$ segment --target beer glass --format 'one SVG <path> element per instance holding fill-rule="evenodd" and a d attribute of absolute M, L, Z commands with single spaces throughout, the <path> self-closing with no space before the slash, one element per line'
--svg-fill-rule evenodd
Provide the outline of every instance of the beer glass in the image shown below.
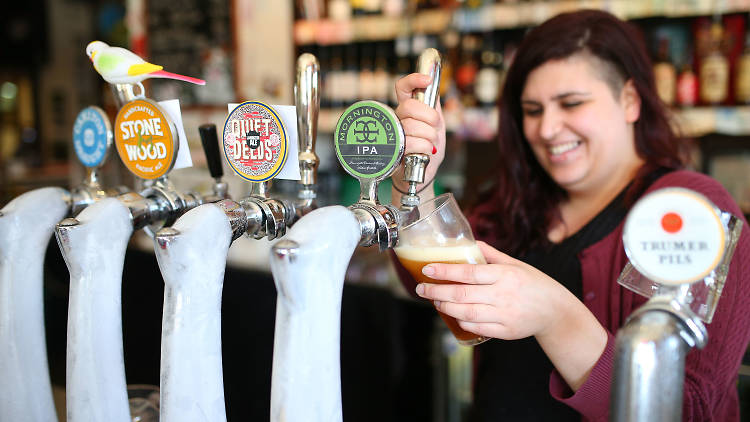
<path fill-rule="evenodd" d="M 394 250 L 401 264 L 405 267 L 418 283 L 453 284 L 452 282 L 430 278 L 422 274 L 422 268 L 429 263 L 454 263 L 485 264 L 486 262 L 474 239 L 468 222 L 460 210 L 452 194 L 447 193 L 425 201 L 411 212 L 419 214 L 412 217 L 417 220 L 408 224 L 399 230 L 399 241 Z M 450 329 L 460 344 L 469 346 L 479 344 L 487 340 L 485 337 L 463 330 L 455 319 L 438 311 L 440 316 Z"/>

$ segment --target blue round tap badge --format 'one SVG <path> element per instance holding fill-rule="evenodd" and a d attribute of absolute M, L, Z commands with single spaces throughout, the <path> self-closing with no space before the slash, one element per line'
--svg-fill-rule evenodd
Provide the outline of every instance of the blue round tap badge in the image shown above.
<path fill-rule="evenodd" d="M 105 112 L 97 106 L 89 106 L 80 111 L 76 118 L 73 129 L 73 142 L 75 151 L 79 159 L 84 166 L 90 168 L 100 167 L 103 163 L 106 157 L 113 140 L 113 134 L 109 120 Z"/>

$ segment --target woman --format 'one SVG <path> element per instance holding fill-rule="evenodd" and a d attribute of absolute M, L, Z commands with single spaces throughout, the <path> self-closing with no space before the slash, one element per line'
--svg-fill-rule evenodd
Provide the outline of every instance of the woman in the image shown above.
<path fill-rule="evenodd" d="M 486 202 L 467 213 L 488 265 L 429 264 L 422 271 L 432 278 L 466 283 L 462 285 L 421 284 L 414 289 L 419 296 L 433 301 L 440 311 L 457 318 L 465 330 L 506 341 L 491 340 L 477 347 L 474 421 L 515 420 L 607 420 L 615 333 L 629 315 L 647 300 L 621 287 L 615 281 L 627 262 L 621 238 L 624 218 L 630 206 L 645 193 L 668 186 L 686 187 L 702 193 L 722 209 L 741 217 L 742 213 L 728 194 L 714 179 L 684 169 L 680 144 L 671 131 L 666 112 L 656 93 L 650 63 L 637 30 L 604 11 L 582 11 L 556 16 L 530 32 L 522 42 L 507 76 L 500 105 L 499 153 L 501 158 L 496 189 Z M 693 351 L 687 356 L 683 416 L 685 420 L 739 420 L 736 385 L 738 369 L 750 335 L 750 291 L 747 278 L 750 242 L 746 229 L 737 247 L 713 323 L 708 325 L 709 341 L 707 348 Z M 445 127 L 440 108 L 433 110 L 410 98 L 413 90 L 426 87 L 431 79 L 414 73 L 397 81 L 398 113 L 406 133 L 406 151 L 432 154 L 425 179 L 431 181 L 444 157 Z M 425 199 L 433 195 L 430 181 L 420 195 Z M 406 186 L 394 185 L 394 203 Z M 405 282 L 413 282 L 404 271 L 400 271 Z"/>

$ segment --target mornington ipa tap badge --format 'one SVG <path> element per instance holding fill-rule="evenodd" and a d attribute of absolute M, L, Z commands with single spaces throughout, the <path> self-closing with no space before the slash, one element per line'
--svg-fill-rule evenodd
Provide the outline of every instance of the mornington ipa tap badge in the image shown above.
<path fill-rule="evenodd" d="M 237 174 L 248 181 L 259 182 L 271 179 L 277 175 L 284 166 L 288 155 L 288 142 L 287 133 L 282 120 L 272 107 L 261 102 L 248 101 L 240 104 L 232 110 L 226 120 L 223 132 L 223 149 L 227 161 Z"/>
<path fill-rule="evenodd" d="M 126 167 L 137 176 L 146 179 L 155 179 L 163 176 L 173 167 L 177 153 L 178 143 L 175 142 L 177 132 L 170 118 L 156 103 L 148 99 L 138 99 L 125 104 L 118 113 L 115 124 L 115 141 L 118 153 Z"/>
<path fill-rule="evenodd" d="M 98 107 L 90 106 L 81 110 L 76 118 L 73 128 L 73 142 L 75 151 L 77 156 L 83 165 L 88 168 L 95 168 L 99 167 L 104 163 L 108 150 L 112 143 L 113 135 L 110 122 L 105 112 Z"/>
<path fill-rule="evenodd" d="M 725 228 L 721 221 L 719 209 L 701 194 L 684 188 L 666 188 L 651 193 L 637 202 L 629 213 L 625 222 L 623 239 L 626 252 L 633 266 L 646 277 L 658 283 L 666 285 L 677 285 L 695 282 L 708 276 L 720 262 L 724 254 L 727 237 Z"/>
<path fill-rule="evenodd" d="M 404 137 L 403 130 L 398 119 L 393 111 L 387 106 L 376 101 L 360 101 L 347 108 L 338 121 L 334 134 L 336 151 L 339 161 L 349 174 L 360 179 L 382 179 L 389 176 L 402 157 L 404 150 Z"/>

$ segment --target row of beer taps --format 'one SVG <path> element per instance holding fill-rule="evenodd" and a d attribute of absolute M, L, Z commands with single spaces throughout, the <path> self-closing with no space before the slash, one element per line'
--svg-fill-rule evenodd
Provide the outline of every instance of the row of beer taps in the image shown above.
<path fill-rule="evenodd" d="M 316 198 L 318 158 L 315 152 L 320 95 L 320 69 L 316 57 L 306 53 L 297 58 L 295 96 L 300 180 L 296 199 L 273 198 L 269 179 L 252 183 L 249 196 L 231 199 L 223 175 L 221 144 L 215 125 L 202 125 L 199 131 L 213 185 L 210 193 L 183 192 L 175 188 L 167 174 L 173 162 L 136 192 L 121 188 L 105 190 L 96 172 L 101 162 L 87 164 L 87 177 L 76 189 L 44 188 L 23 194 L 0 210 L 0 380 L 0 420 L 56 421 L 45 351 L 42 280 L 43 253 L 53 230 L 70 273 L 66 370 L 66 409 L 68 421 L 130 421 L 122 342 L 121 289 L 124 255 L 133 232 L 142 229 L 153 237 L 155 253 L 165 284 L 162 326 L 160 389 L 161 421 L 226 420 L 221 363 L 221 297 L 227 254 L 231 243 L 243 235 L 256 239 L 276 240 L 270 258 L 278 294 L 272 387 L 272 421 L 314 420 L 327 422 L 342 420 L 338 374 L 338 322 L 344 271 L 354 247 L 378 245 L 381 251 L 397 246 L 400 229 L 417 217 L 414 212 L 419 203 L 418 186 L 423 183 L 429 157 L 424 154 L 405 154 L 405 136 L 395 113 L 385 104 L 367 100 L 354 103 L 342 115 L 334 137 L 339 161 L 346 171 L 360 182 L 360 199 L 347 209 L 337 206 L 319 210 Z M 94 42 L 87 49 L 97 71 L 110 83 L 120 110 L 139 101 L 158 110 L 158 104 L 146 98 L 142 80 L 148 77 L 179 77 L 148 66 L 137 56 Z M 380 145 L 388 145 L 375 169 L 349 161 L 342 149 L 351 144 L 345 126 L 366 113 L 380 117 L 393 137 Z M 343 248 L 327 278 L 330 297 L 314 297 L 308 308 L 299 302 L 301 297 L 311 297 L 303 278 L 290 265 L 296 261 L 325 266 L 324 258 L 334 246 Z M 433 77 L 431 85 L 415 94 L 415 98 L 435 108 L 437 103 L 441 66 L 440 54 L 434 49 L 426 49 L 419 58 L 416 71 Z M 379 203 L 377 185 L 390 176 L 403 162 L 403 179 L 409 186 L 399 205 Z M 114 77 L 99 60 L 106 54 L 119 55 L 149 72 L 134 79 Z M 341 239 L 319 240 L 323 248 L 307 255 L 314 231 L 320 228 Z M 108 149 L 112 143 L 111 135 L 101 139 Z M 180 77 L 188 82 L 201 83 L 193 78 Z M 343 229 L 335 234 L 329 224 Z M 696 346 L 706 343 L 700 334 Z M 628 344 L 637 342 L 637 331 Z"/>

